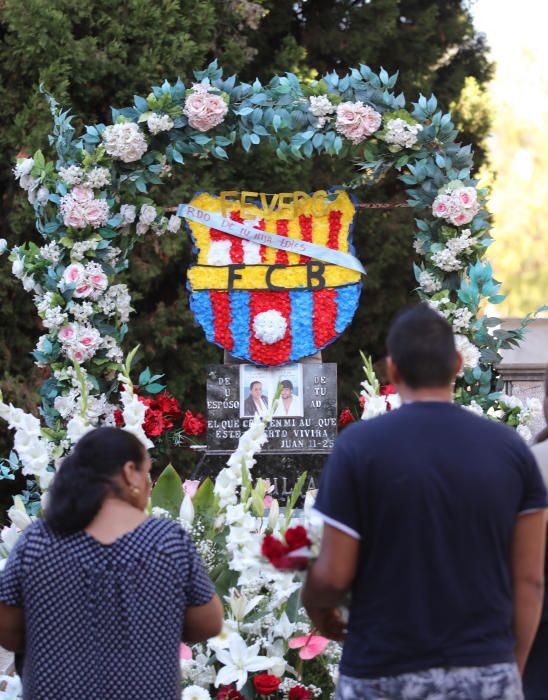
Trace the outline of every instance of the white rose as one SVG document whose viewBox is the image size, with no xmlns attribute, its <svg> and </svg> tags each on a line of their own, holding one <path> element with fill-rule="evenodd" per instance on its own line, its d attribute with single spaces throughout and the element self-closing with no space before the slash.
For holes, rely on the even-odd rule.
<svg viewBox="0 0 548 700">
<path fill-rule="evenodd" d="M 172 233 L 176 233 L 180 230 L 181 226 L 181 221 L 180 217 L 173 215 L 172 215 L 169 220 L 167 227 L 168 231 Z"/>
<path fill-rule="evenodd" d="M 123 224 L 130 224 L 134 222 L 136 217 L 136 206 L 124 204 L 120 207 L 120 212 L 122 219 Z"/>
<path fill-rule="evenodd" d="M 149 225 L 153 223 L 156 217 L 157 213 L 155 207 L 146 204 L 141 207 L 140 211 L 139 222 L 146 225 Z"/>
</svg>

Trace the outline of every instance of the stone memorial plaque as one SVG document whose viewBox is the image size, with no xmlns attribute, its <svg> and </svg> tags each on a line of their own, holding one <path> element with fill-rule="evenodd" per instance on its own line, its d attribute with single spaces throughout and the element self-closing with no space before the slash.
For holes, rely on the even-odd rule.
<svg viewBox="0 0 548 700">
<path fill-rule="evenodd" d="M 207 451 L 211 454 L 230 454 L 237 446 L 239 437 L 246 431 L 253 416 L 266 414 L 273 400 L 279 382 L 282 387 L 282 394 L 272 420 L 267 430 L 268 440 L 262 451 L 273 454 L 296 453 L 330 453 L 337 433 L 336 363 L 297 363 L 274 368 L 259 367 L 254 365 L 216 365 L 208 367 L 207 392 Z"/>
</svg>

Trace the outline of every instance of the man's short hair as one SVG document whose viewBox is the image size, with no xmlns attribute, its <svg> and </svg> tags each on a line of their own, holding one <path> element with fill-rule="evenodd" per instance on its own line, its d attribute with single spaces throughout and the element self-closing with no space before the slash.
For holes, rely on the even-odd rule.
<svg viewBox="0 0 548 700">
<path fill-rule="evenodd" d="M 451 326 L 441 315 L 424 303 L 402 311 L 392 323 L 387 338 L 387 349 L 400 374 L 403 381 L 412 389 L 447 386 L 452 381 L 457 360 L 457 354 L 453 332 Z"/>
<path fill-rule="evenodd" d="M 251 382 L 249 387 L 251 392 L 252 388 L 253 390 L 253 386 L 257 384 L 262 385 L 262 382 L 258 380 L 256 380 Z"/>
<path fill-rule="evenodd" d="M 281 383 L 281 388 L 287 388 L 291 390 L 292 391 L 293 389 L 293 385 L 291 381 L 289 380 L 282 380 Z"/>
</svg>

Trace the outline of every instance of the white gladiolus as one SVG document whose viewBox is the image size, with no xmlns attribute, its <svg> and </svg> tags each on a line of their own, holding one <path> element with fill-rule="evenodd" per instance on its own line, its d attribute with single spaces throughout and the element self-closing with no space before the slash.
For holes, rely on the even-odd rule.
<svg viewBox="0 0 548 700">
<path fill-rule="evenodd" d="M 270 507 L 268 519 L 268 528 L 273 530 L 277 527 L 280 512 L 279 503 L 277 499 L 273 499 Z"/>
<path fill-rule="evenodd" d="M 185 494 L 180 509 L 179 516 L 179 520 L 186 526 L 191 526 L 193 522 L 195 514 L 192 499 L 189 494 Z"/>
<path fill-rule="evenodd" d="M 82 437 L 93 428 L 86 419 L 79 415 L 76 415 L 67 423 L 67 436 L 73 445 Z"/>
<path fill-rule="evenodd" d="M 35 519 L 28 515 L 22 500 L 20 496 L 14 496 L 14 505 L 8 509 L 7 514 L 10 521 L 21 531 L 25 530 Z"/>
</svg>

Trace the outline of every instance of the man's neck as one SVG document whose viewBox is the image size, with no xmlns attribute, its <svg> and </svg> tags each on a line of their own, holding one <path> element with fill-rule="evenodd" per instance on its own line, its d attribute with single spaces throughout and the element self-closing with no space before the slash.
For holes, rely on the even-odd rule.
<svg viewBox="0 0 548 700">
<path fill-rule="evenodd" d="M 414 389 L 401 385 L 398 387 L 403 403 L 433 401 L 451 403 L 453 402 L 453 390 L 452 386 L 442 387 L 429 387 Z"/>
</svg>

